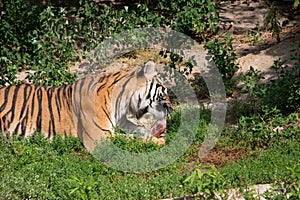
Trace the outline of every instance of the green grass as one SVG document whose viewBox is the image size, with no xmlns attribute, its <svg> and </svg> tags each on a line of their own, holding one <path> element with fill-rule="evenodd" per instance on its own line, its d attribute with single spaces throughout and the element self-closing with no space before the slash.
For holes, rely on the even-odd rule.
<svg viewBox="0 0 300 200">
<path fill-rule="evenodd" d="M 203 134 L 207 128 L 209 116 L 209 112 L 201 111 L 207 114 L 201 115 L 198 132 L 193 143 L 187 151 L 172 164 L 164 168 L 149 173 L 128 173 L 112 169 L 107 167 L 92 156 L 84 149 L 78 139 L 70 137 L 63 139 L 56 137 L 51 143 L 38 134 L 28 139 L 20 138 L 11 143 L 3 138 L 0 139 L 0 199 L 126 199 L 159 199 L 192 194 L 195 190 L 194 185 L 184 183 L 185 179 L 190 175 L 193 168 L 199 166 L 200 162 L 197 156 L 198 150 L 203 138 Z M 225 188 L 241 186 L 258 183 L 266 183 L 284 180 L 288 174 L 286 167 L 292 167 L 299 163 L 300 153 L 299 128 L 290 124 L 297 124 L 296 117 L 294 121 L 290 121 L 286 128 L 284 135 L 284 141 L 273 138 L 266 149 L 259 148 L 253 149 L 246 142 L 240 143 L 240 138 L 236 135 L 247 129 L 233 131 L 229 129 L 224 132 L 219 141 L 218 146 L 224 148 L 237 148 L 246 149 L 247 155 L 238 161 L 229 163 L 224 167 L 218 169 L 226 180 Z M 135 152 L 144 152 L 153 151 L 163 148 L 151 143 L 144 143 L 140 141 L 123 137 L 118 137 L 112 140 L 118 146 L 124 149 Z M 170 140 L 176 136 L 176 132 L 180 118 L 181 111 L 173 114 L 168 121 Z"/>
<path fill-rule="evenodd" d="M 228 163 L 226 167 L 219 169 L 223 173 L 230 184 L 237 187 L 242 186 L 265 183 L 273 183 L 276 181 L 284 180 L 288 173 L 287 167 L 292 167 L 300 163 L 300 144 L 299 140 L 297 141 L 291 141 L 285 144 L 279 144 L 275 147 L 265 150 L 260 150 L 252 153 L 242 160 L 236 162 Z"/>
<path fill-rule="evenodd" d="M 134 174 L 121 172 L 108 168 L 92 157 L 83 149 L 76 149 L 80 144 L 76 138 L 67 138 L 65 141 L 57 137 L 53 143 L 60 143 L 59 147 L 45 140 L 40 135 L 32 139 L 19 142 L 15 142 L 13 146 L 7 142 L 2 140 L 1 147 L 2 151 L 0 159 L 0 172 L 1 176 L 0 185 L 0 197 L 6 199 L 23 199 L 27 198 L 48 199 L 77 199 L 82 197 L 81 195 L 89 195 L 91 199 L 140 199 L 157 198 L 183 194 L 184 190 L 179 189 L 184 177 L 178 169 L 183 167 L 180 160 L 165 169 L 160 170 L 152 173 L 138 174 Z M 63 149 L 62 147 L 70 144 L 77 150 Z M 70 192 L 75 189 L 73 193 Z"/>
</svg>

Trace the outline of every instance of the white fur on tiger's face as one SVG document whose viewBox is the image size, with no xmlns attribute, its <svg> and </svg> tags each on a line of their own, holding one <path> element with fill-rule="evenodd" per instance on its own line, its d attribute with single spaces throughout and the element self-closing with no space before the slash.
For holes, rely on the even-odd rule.
<svg viewBox="0 0 300 200">
<path fill-rule="evenodd" d="M 95 146 L 95 142 L 99 142 L 114 133 L 114 129 L 118 127 L 129 131 L 138 132 L 151 137 L 158 143 L 163 143 L 159 139 L 165 131 L 166 127 L 166 117 L 173 109 L 172 104 L 167 93 L 167 88 L 164 87 L 157 77 L 155 65 L 152 61 L 148 61 L 142 69 L 130 71 L 120 71 L 113 73 L 106 73 L 88 76 L 75 82 L 74 84 L 58 87 L 46 87 L 27 84 L 24 84 L 0 88 L 0 129 L 5 135 L 9 137 L 14 133 L 18 135 L 30 136 L 37 131 L 43 133 L 45 137 L 51 139 L 57 134 L 64 136 L 71 135 L 79 137 L 81 141 L 87 150 L 92 151 Z M 146 113 L 150 113 L 157 120 L 150 130 L 136 122 Z M 134 119 L 128 119 L 128 115 L 132 115 Z"/>
</svg>

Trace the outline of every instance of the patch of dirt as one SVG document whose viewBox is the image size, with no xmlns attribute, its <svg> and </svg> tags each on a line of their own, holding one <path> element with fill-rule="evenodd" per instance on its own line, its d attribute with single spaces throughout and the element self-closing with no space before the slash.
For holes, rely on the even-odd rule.
<svg viewBox="0 0 300 200">
<path fill-rule="evenodd" d="M 216 166 L 217 167 L 222 167 L 226 165 L 229 161 L 236 161 L 242 158 L 246 155 L 246 151 L 242 149 L 232 148 L 234 149 L 226 149 L 223 147 L 216 146 L 216 147 L 211 150 L 207 155 L 206 157 L 201 160 L 201 163 L 211 165 L 212 164 Z"/>
<path fill-rule="evenodd" d="M 247 153 L 245 149 L 233 148 L 228 148 L 222 147 L 217 145 L 203 158 L 200 160 L 201 164 L 213 165 L 217 167 L 217 168 L 222 167 L 223 167 L 229 162 L 237 161 L 247 155 Z M 199 161 L 199 157 L 200 156 L 196 155 L 193 157 L 189 157 L 187 161 L 187 163 L 189 163 L 187 167 L 190 171 L 191 170 L 196 166 Z"/>
<path fill-rule="evenodd" d="M 272 37 L 270 33 L 262 33 L 266 38 L 261 45 L 253 46 L 248 45 L 250 44 L 239 44 L 239 42 L 234 43 L 234 47 L 238 55 L 238 61 L 240 68 L 236 75 L 238 75 L 247 71 L 251 66 L 255 69 L 262 71 L 266 79 L 270 79 L 274 78 L 274 72 L 270 68 L 273 64 L 275 60 L 279 60 L 284 61 L 286 66 L 290 67 L 294 65 L 295 61 L 291 60 L 291 55 L 293 54 L 292 50 L 299 50 L 300 40 L 300 26 L 293 29 L 287 32 L 283 32 L 280 34 L 281 38 L 281 42 L 277 43 Z"/>
</svg>

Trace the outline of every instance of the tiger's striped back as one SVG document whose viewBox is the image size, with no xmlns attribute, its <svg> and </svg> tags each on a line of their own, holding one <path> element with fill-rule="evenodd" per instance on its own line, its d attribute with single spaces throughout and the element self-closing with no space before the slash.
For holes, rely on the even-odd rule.
<svg viewBox="0 0 300 200">
<path fill-rule="evenodd" d="M 45 137 L 51 138 L 58 133 L 64 136 L 69 135 L 77 136 L 77 132 L 73 116 L 72 105 L 72 95 L 73 85 L 70 85 L 58 87 L 46 87 L 27 84 L 23 84 L 19 85 L 9 86 L 0 89 L 0 125 L 1 131 L 5 132 L 9 136 L 14 133 L 18 135 L 31 136 L 35 131 L 44 133 Z"/>
</svg>

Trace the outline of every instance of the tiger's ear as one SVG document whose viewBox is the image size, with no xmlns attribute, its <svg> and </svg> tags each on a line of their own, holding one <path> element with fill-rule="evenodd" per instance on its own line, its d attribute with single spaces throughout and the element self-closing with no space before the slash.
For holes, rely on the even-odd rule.
<svg viewBox="0 0 300 200">
<path fill-rule="evenodd" d="M 145 64 L 144 69 L 144 73 L 145 77 L 149 80 L 156 76 L 157 75 L 156 66 L 155 68 L 155 63 L 153 61 L 149 61 Z"/>
</svg>

